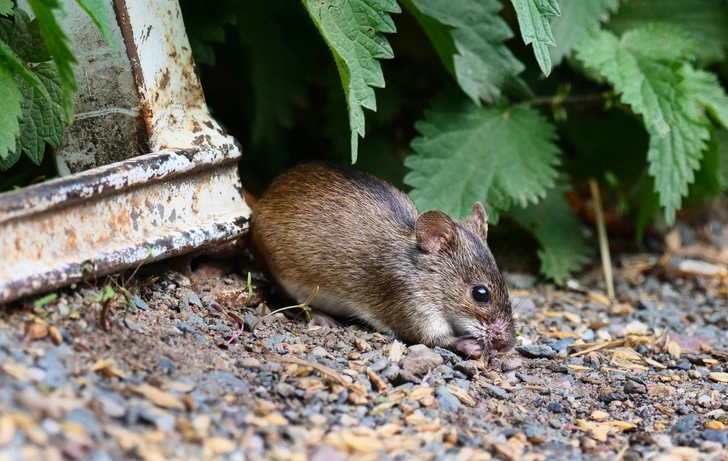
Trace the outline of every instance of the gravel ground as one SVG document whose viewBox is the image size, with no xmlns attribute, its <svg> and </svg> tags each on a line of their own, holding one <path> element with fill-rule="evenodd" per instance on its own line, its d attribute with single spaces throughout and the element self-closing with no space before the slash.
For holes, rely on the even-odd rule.
<svg viewBox="0 0 728 461">
<path fill-rule="evenodd" d="M 264 306 L 244 308 L 242 304 L 257 304 L 260 289 L 248 300 L 247 280 L 235 275 L 222 276 L 211 270 L 188 277 L 174 272 L 163 273 L 156 281 L 145 274 L 127 285 L 134 304 L 117 295 L 108 302 L 102 299 L 107 286 L 120 289 L 107 280 L 62 291 L 55 300 L 29 300 L 0 314 L 0 460 L 123 459 L 337 460 L 341 459 L 508 460 L 650 459 L 655 460 L 728 460 L 728 316 L 725 265 L 708 263 L 686 250 L 705 242 L 686 242 L 686 235 L 669 235 L 666 241 L 671 254 L 625 256 L 619 260 L 616 303 L 605 299 L 594 274 L 588 273 L 561 290 L 546 284 L 532 285 L 534 278 L 510 273 L 508 279 L 522 287 L 511 291 L 520 317 L 518 348 L 508 353 L 484 359 L 470 360 L 443 349 L 406 344 L 357 325 L 323 331 L 278 313 L 260 320 Z M 716 227 L 708 250 L 720 255 L 726 228 Z M 100 321 L 105 303 L 109 313 Z"/>
</svg>

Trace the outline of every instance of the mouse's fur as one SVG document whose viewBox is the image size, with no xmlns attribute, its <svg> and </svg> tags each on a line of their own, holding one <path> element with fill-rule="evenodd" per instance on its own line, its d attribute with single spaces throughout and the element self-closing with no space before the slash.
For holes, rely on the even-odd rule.
<svg viewBox="0 0 728 461">
<path fill-rule="evenodd" d="M 278 177 L 253 208 L 251 231 L 253 246 L 279 286 L 298 302 L 303 302 L 317 285 L 321 288 L 311 307 L 316 311 L 341 318 L 357 318 L 382 331 L 394 333 L 406 341 L 456 349 L 468 355 L 480 355 L 491 350 L 508 350 L 515 344 L 515 330 L 507 287 L 486 243 L 487 218 L 481 204 L 476 204 L 470 217 L 464 222 L 455 222 L 441 212 L 431 211 L 420 214 L 406 194 L 380 179 L 354 170 L 314 163 L 301 165 Z M 488 287 L 491 302 L 478 304 L 471 297 L 471 288 L 478 285 Z"/>
</svg>

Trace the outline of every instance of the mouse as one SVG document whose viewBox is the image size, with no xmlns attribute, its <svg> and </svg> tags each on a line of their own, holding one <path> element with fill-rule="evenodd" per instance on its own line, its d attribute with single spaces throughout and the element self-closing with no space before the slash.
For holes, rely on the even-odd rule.
<svg viewBox="0 0 728 461">
<path fill-rule="evenodd" d="M 338 324 L 335 319 L 360 321 L 383 333 L 392 334 L 409 343 L 443 347 L 473 357 L 510 350 L 516 342 L 515 324 L 507 285 L 487 244 L 488 218 L 481 202 L 475 203 L 468 218 L 462 221 L 454 220 L 441 211 L 431 210 L 420 213 L 408 195 L 384 180 L 352 168 L 319 162 L 299 164 L 277 177 L 252 208 L 250 234 L 253 252 L 269 273 L 275 286 L 300 304 L 318 287 L 319 291 L 311 303 L 312 325 L 330 326 Z"/>
</svg>

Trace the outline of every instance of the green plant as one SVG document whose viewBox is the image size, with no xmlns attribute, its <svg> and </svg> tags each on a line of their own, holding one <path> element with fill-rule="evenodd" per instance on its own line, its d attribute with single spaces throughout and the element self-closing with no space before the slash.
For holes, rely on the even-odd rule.
<svg viewBox="0 0 728 461">
<path fill-rule="evenodd" d="M 62 5 L 58 0 L 27 0 L 35 19 L 32 18 L 12 0 L 0 0 L 0 171 L 5 171 L 17 162 L 23 152 L 35 165 L 40 165 L 47 143 L 57 148 L 62 144 L 64 123 L 72 123 L 74 116 L 74 99 L 78 86 L 73 66 L 77 62 L 69 47 L 68 38 L 60 24 L 59 18 L 64 16 Z M 112 4 L 105 0 L 77 0 L 79 4 L 90 16 L 109 43 L 114 44 L 107 20 Z"/>
<path fill-rule="evenodd" d="M 235 91 L 226 87 L 224 99 L 205 86 L 211 108 L 257 156 L 249 184 L 255 189 L 259 176 L 272 176 L 291 163 L 312 157 L 356 161 L 362 167 L 406 188 L 420 209 L 440 209 L 462 219 L 475 200 L 484 202 L 494 225 L 503 213 L 531 232 L 540 244 L 541 273 L 560 283 L 581 266 L 590 251 L 564 193 L 577 186 L 587 191 L 590 178 L 598 180 L 617 203 L 615 211 L 633 219 L 640 237 L 658 210 L 669 225 L 682 205 L 714 199 L 726 188 L 728 105 L 723 79 L 728 78 L 728 3 L 722 0 L 411 0 L 303 0 L 273 0 L 269 2 L 224 2 L 225 16 L 186 17 L 188 24 L 205 23 L 207 31 L 217 28 L 215 48 L 217 68 L 241 82 L 240 110 L 235 108 Z M 203 83 L 220 78 L 202 66 Z M 189 28 L 193 41 L 212 42 Z M 184 13 L 200 0 L 183 0 Z M 208 47 L 205 62 L 212 65 Z"/>
</svg>

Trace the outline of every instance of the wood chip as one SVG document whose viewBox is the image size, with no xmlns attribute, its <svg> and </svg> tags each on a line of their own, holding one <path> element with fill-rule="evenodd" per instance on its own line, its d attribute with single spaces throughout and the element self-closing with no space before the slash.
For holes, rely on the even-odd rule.
<svg viewBox="0 0 728 461">
<path fill-rule="evenodd" d="M 181 400 L 175 396 L 150 385 L 144 385 L 140 386 L 134 386 L 130 387 L 130 390 L 140 395 L 149 400 L 156 405 L 163 408 L 182 410 L 186 408 L 185 407 Z"/>
<path fill-rule="evenodd" d="M 45 338 L 49 333 L 49 328 L 48 324 L 44 321 L 37 319 L 29 323 L 26 327 L 26 332 L 25 334 L 28 339 L 35 340 Z"/>
<path fill-rule="evenodd" d="M 55 326 L 50 326 L 49 329 L 49 333 L 54 344 L 59 345 L 63 342 L 63 338 L 61 333 L 59 329 Z"/>
<path fill-rule="evenodd" d="M 390 362 L 399 362 L 401 359 L 407 347 L 401 342 L 395 339 L 391 344 L 389 351 L 389 355 L 388 357 Z"/>
<path fill-rule="evenodd" d="M 11 415 L 6 414 L 1 416 L 0 417 L 0 447 L 7 445 L 13 438 L 15 433 L 16 427 L 15 421 Z"/>
<path fill-rule="evenodd" d="M 722 430 L 725 428 L 725 424 L 719 421 L 710 421 L 705 423 L 705 428 L 707 429 Z"/>
<path fill-rule="evenodd" d="M 265 359 L 281 363 L 290 363 L 314 369 L 323 375 L 332 379 L 356 394 L 366 396 L 366 391 L 361 388 L 350 383 L 346 380 L 334 370 L 330 368 L 317 363 L 305 361 L 296 357 L 284 356 L 276 356 L 268 355 Z"/>
<path fill-rule="evenodd" d="M 27 381 L 29 380 L 27 368 L 24 365 L 12 363 L 6 363 L 1 367 L 6 373 L 15 379 L 21 381 Z"/>
<path fill-rule="evenodd" d="M 459 387 L 449 384 L 445 385 L 449 391 L 459 399 L 461 403 L 470 406 L 474 406 L 475 402 L 465 390 Z"/>
<path fill-rule="evenodd" d="M 415 401 L 422 399 L 433 394 L 433 388 L 420 386 L 412 389 L 408 396 L 409 399 Z"/>
<path fill-rule="evenodd" d="M 601 422 L 605 420 L 609 417 L 609 413 L 600 410 L 596 410 L 591 413 L 590 418 L 595 421 L 600 422 Z"/>
<path fill-rule="evenodd" d="M 590 291 L 588 294 L 590 300 L 604 305 L 605 306 L 609 307 L 611 305 L 611 301 L 605 295 L 596 292 Z"/>
<path fill-rule="evenodd" d="M 236 444 L 226 438 L 220 437 L 211 437 L 204 440 L 203 445 L 204 449 L 216 455 L 221 455 L 233 452 L 236 448 Z"/>
<path fill-rule="evenodd" d="M 666 347 L 668 353 L 672 359 L 679 359 L 681 354 L 682 353 L 681 348 L 676 341 L 672 340 L 670 340 L 667 345 L 667 349 Z"/>
<path fill-rule="evenodd" d="M 375 372 L 370 369 L 372 368 L 367 367 L 367 375 L 370 380 L 375 387 L 378 392 L 381 393 L 385 392 L 387 389 L 387 385 L 382 378 L 378 376 Z"/>
<path fill-rule="evenodd" d="M 728 381 L 728 373 L 726 372 L 712 372 L 707 375 L 709 379 L 718 382 L 727 383 Z"/>
<path fill-rule="evenodd" d="M 162 389 L 166 391 L 176 391 L 182 393 L 188 393 L 195 389 L 195 384 L 178 381 L 167 381 L 162 385 Z"/>
<path fill-rule="evenodd" d="M 360 352 L 367 352 L 371 351 L 371 346 L 363 339 L 359 338 L 355 338 L 354 343 L 355 341 L 355 345 Z"/>
<path fill-rule="evenodd" d="M 126 376 L 124 372 L 114 366 L 115 364 L 114 359 L 102 359 L 93 364 L 90 370 L 108 378 L 115 376 L 125 380 Z"/>
</svg>

